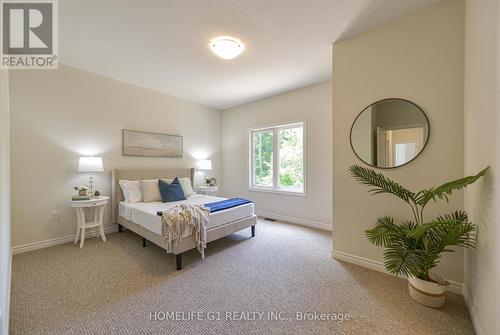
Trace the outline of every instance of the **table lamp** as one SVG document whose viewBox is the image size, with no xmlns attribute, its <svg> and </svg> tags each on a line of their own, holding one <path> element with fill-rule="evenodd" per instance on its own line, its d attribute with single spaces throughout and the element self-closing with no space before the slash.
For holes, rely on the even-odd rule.
<svg viewBox="0 0 500 335">
<path fill-rule="evenodd" d="M 93 173 L 96 172 L 102 172 L 104 171 L 102 157 L 80 157 L 79 162 L 78 172 L 88 172 L 89 174 L 89 182 L 90 196 L 94 196 Z"/>
<path fill-rule="evenodd" d="M 212 170 L 212 167 L 211 160 L 207 159 L 203 160 L 198 160 L 197 164 L 197 168 L 202 171 L 207 171 Z M 203 180 L 206 184 L 206 175 L 204 172 L 203 176 Z"/>
</svg>

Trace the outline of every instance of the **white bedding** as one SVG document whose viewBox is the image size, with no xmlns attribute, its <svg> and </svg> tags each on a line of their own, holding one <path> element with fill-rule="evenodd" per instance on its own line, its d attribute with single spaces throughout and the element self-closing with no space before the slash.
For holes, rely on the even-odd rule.
<svg viewBox="0 0 500 335">
<path fill-rule="evenodd" d="M 154 202 L 146 203 L 142 202 L 136 203 L 132 203 L 120 202 L 118 210 L 120 216 L 126 219 L 142 226 L 152 232 L 161 235 L 161 217 L 157 215 L 157 211 L 163 211 L 169 208 L 183 203 L 188 204 L 201 205 L 226 199 L 224 198 L 195 194 L 182 201 L 164 203 L 160 202 Z M 207 226 L 207 230 L 220 226 L 224 224 L 250 216 L 254 213 L 254 203 L 250 203 L 209 214 L 209 222 Z M 186 232 L 186 236 L 191 233 Z"/>
</svg>

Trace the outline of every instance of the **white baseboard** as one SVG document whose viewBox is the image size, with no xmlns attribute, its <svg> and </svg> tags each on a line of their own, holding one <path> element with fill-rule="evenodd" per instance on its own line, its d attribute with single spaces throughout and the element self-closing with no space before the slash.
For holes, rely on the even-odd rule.
<svg viewBox="0 0 500 335">
<path fill-rule="evenodd" d="M 332 253 L 332 257 L 335 259 L 347 262 L 354 264 L 377 271 L 385 273 L 391 275 L 395 276 L 388 272 L 385 268 L 382 262 L 373 260 L 350 254 L 334 250 Z M 450 283 L 449 284 L 447 291 L 463 295 L 463 283 L 458 282 L 450 280 L 446 280 Z"/>
<path fill-rule="evenodd" d="M 13 247 L 12 252 L 14 255 L 30 251 L 36 250 L 53 246 L 66 243 L 73 242 L 75 238 L 75 235 L 70 235 L 43 241 L 34 242 Z M 113 233 L 118 231 L 117 225 L 108 226 L 104 227 L 105 234 Z M 98 235 L 96 230 L 89 230 L 86 234 L 86 238 L 90 238 L 95 237 Z"/>
<path fill-rule="evenodd" d="M 279 214 L 263 211 L 255 211 L 258 216 L 272 219 L 282 221 L 288 222 L 305 226 L 311 227 L 332 231 L 333 226 L 325 223 L 324 223 L 313 221 L 297 218 L 287 216 Z"/>
<path fill-rule="evenodd" d="M 469 292 L 464 283 L 463 296 L 464 300 L 472 322 L 476 335 L 481 335 L 485 334 L 477 318 L 476 314 L 476 310 L 473 304 L 473 302 L 469 294 Z"/>
</svg>

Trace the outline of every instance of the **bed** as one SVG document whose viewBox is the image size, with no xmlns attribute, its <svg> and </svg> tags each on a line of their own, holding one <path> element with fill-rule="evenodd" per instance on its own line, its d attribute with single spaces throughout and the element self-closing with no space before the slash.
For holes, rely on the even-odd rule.
<svg viewBox="0 0 500 335">
<path fill-rule="evenodd" d="M 192 182 L 194 178 L 194 169 L 114 169 L 112 173 L 112 217 L 113 223 L 117 224 L 120 233 L 124 227 L 143 237 L 143 246 L 149 241 L 166 250 L 167 244 L 161 235 L 161 217 L 156 214 L 165 210 L 169 207 L 184 203 L 199 205 L 219 201 L 224 198 L 195 194 L 182 201 L 165 203 L 157 202 L 143 203 L 125 203 L 123 194 L 119 184 L 119 180 L 135 180 L 161 178 L 189 177 Z M 255 237 L 255 226 L 257 222 L 253 203 L 249 203 L 210 214 L 206 229 L 207 243 L 211 242 L 246 228 L 250 228 L 252 237 Z M 171 251 L 176 257 L 176 264 L 177 270 L 182 270 L 182 253 L 197 247 L 194 241 L 190 236 L 183 236 L 179 245 L 173 247 Z"/>
</svg>

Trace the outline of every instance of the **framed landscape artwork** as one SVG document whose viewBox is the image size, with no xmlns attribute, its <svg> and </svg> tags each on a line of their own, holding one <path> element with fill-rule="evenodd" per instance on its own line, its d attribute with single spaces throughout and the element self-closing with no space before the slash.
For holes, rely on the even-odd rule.
<svg viewBox="0 0 500 335">
<path fill-rule="evenodd" d="M 159 157 L 183 157 L 183 137 L 181 136 L 147 132 L 124 129 L 122 132 L 122 152 L 123 156 L 136 156 Z"/>
</svg>

